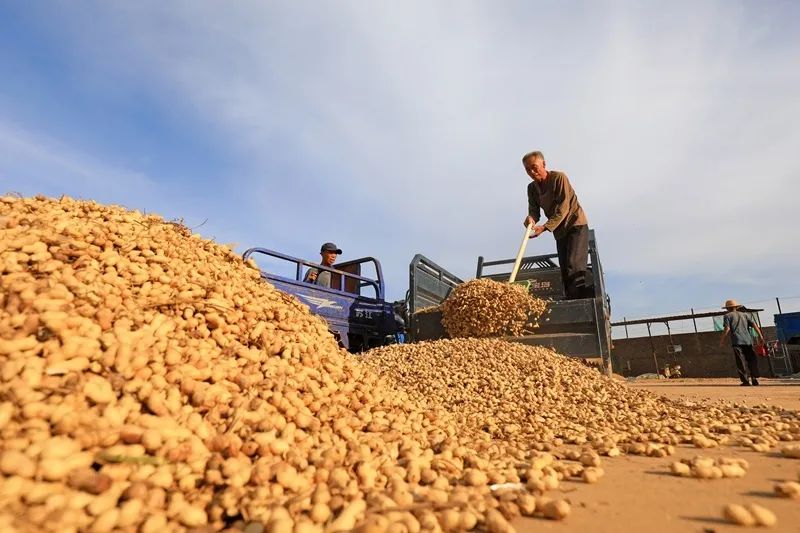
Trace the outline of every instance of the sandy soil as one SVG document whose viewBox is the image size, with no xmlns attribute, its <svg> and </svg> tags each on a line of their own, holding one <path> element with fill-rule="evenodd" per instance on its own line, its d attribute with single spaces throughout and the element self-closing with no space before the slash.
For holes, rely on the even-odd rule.
<svg viewBox="0 0 800 533">
<path fill-rule="evenodd" d="M 573 503 L 573 513 L 561 523 L 542 520 L 520 519 L 513 523 L 520 532 L 539 531 L 634 532 L 684 532 L 717 533 L 743 531 L 741 527 L 725 523 L 722 519 L 721 508 L 728 503 L 758 503 L 773 511 L 778 516 L 778 524 L 769 531 L 800 531 L 800 501 L 773 497 L 773 486 L 777 481 L 797 480 L 800 475 L 800 461 L 731 447 L 712 450 L 701 450 L 690 447 L 680 447 L 675 457 L 659 459 L 632 456 L 612 459 L 604 458 L 605 477 L 593 485 L 569 482 L 563 484 L 563 495 Z M 759 387 L 740 387 L 737 380 L 678 380 L 650 382 L 633 382 L 628 385 L 669 397 L 705 398 L 723 401 L 776 404 L 788 409 L 800 410 L 800 380 L 776 380 L 764 379 Z M 668 474 L 669 463 L 680 458 L 691 458 L 697 455 L 743 457 L 751 464 L 746 477 L 738 479 L 704 480 L 681 478 Z"/>
<path fill-rule="evenodd" d="M 725 400 L 753 405 L 761 403 L 780 406 L 787 409 L 800 410 L 800 379 L 761 379 L 759 387 L 740 387 L 738 379 L 681 379 L 679 380 L 648 380 L 629 382 L 630 386 L 647 390 L 660 395 L 676 398 L 682 397 L 698 399 L 703 398 L 717 400 Z"/>
</svg>

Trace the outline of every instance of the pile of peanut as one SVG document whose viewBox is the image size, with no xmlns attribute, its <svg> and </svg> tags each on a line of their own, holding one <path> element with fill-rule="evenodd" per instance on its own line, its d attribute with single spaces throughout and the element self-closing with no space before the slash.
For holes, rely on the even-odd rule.
<svg viewBox="0 0 800 533">
<path fill-rule="evenodd" d="M 462 432 L 479 437 L 485 435 L 518 449 L 530 448 L 559 459 L 554 467 L 559 481 L 572 479 L 594 484 L 604 476 L 601 456 L 614 457 L 625 454 L 662 458 L 674 455 L 677 446 L 705 449 L 723 446 L 765 452 L 778 451 L 787 458 L 797 457 L 797 445 L 791 441 L 800 441 L 800 414 L 774 406 L 701 403 L 667 400 L 604 377 L 575 359 L 567 358 L 545 348 L 506 342 L 498 339 L 473 339 L 444 340 L 383 347 L 368 352 L 363 359 L 364 364 L 414 396 L 425 399 L 430 407 L 442 409 L 453 416 Z M 744 477 L 750 464 L 739 457 L 697 457 L 674 462 L 668 468 L 674 475 L 708 480 Z M 745 525 L 774 525 L 777 519 L 772 512 L 756 504 L 726 506 L 724 513 L 726 520 Z M 800 484 L 788 481 L 775 485 L 775 494 L 789 498 L 800 498 Z M 538 489 L 530 476 L 526 486 L 530 489 Z"/>
<path fill-rule="evenodd" d="M 518 336 L 531 332 L 537 325 L 537 320 L 545 311 L 547 307 L 546 301 L 533 297 L 524 286 L 497 282 L 490 279 L 476 279 L 458 285 L 441 305 L 443 325 L 450 338 L 469 337 L 481 338 L 485 337 Z"/>
<path fill-rule="evenodd" d="M 532 443 L 537 449 L 546 450 L 565 444 L 591 447 L 602 455 L 623 453 L 661 457 L 671 455 L 675 446 L 680 444 L 703 448 L 728 444 L 746 447 L 762 445 L 769 449 L 780 448 L 784 441 L 800 441 L 800 415 L 773 406 L 703 405 L 671 400 L 628 387 L 624 383 L 602 377 L 576 359 L 565 357 L 546 348 L 506 342 L 498 339 L 450 339 L 384 347 L 367 352 L 364 363 L 403 389 L 452 414 L 464 430 L 487 434 L 511 443 Z M 784 445 L 785 453 L 792 453 L 793 445 Z"/>
<path fill-rule="evenodd" d="M 310 313 L 307 307 L 261 280 L 258 271 L 231 250 L 194 234 L 182 224 L 112 206 L 76 200 L 2 197 L 0 205 L 0 531 L 161 531 L 242 529 L 253 526 L 273 531 L 311 532 L 361 530 L 422 531 L 471 529 L 478 523 L 498 532 L 510 528 L 506 520 L 521 513 L 556 519 L 567 515 L 570 506 L 562 498 L 545 498 L 545 492 L 559 483 L 558 462 L 552 456 L 461 433 L 452 416 L 409 397 L 338 347 L 325 322 Z M 517 482 L 515 490 L 491 490 L 491 482 Z"/>
</svg>

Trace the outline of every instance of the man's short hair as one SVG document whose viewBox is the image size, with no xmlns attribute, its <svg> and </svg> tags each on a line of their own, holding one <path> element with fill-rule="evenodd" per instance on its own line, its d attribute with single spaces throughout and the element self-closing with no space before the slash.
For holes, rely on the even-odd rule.
<svg viewBox="0 0 800 533">
<path fill-rule="evenodd" d="M 526 154 L 522 157 L 522 159 L 523 165 L 528 159 L 533 158 L 538 159 L 544 161 L 544 157 L 542 152 L 540 151 L 533 151 Z"/>
</svg>

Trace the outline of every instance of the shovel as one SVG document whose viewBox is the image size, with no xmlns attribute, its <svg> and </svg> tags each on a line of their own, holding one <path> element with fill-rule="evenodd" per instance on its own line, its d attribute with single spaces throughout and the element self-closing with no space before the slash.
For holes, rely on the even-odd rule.
<svg viewBox="0 0 800 533">
<path fill-rule="evenodd" d="M 525 233 L 516 258 L 514 266 L 509 279 L 509 283 L 513 283 L 515 280 L 528 242 L 533 228 L 533 223 L 529 223 L 526 227 Z"/>
</svg>

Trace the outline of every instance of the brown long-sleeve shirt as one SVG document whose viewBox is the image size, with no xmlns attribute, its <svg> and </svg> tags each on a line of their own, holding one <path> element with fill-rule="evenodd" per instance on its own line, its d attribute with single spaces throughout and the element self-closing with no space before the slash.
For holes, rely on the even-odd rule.
<svg viewBox="0 0 800 533">
<path fill-rule="evenodd" d="M 548 219 L 544 225 L 547 230 L 551 231 L 556 239 L 561 239 L 573 226 L 588 225 L 587 218 L 567 177 L 563 172 L 555 171 L 549 171 L 546 180 L 541 184 L 535 181 L 530 182 L 527 189 L 528 197 L 528 213 L 538 224 L 541 208 Z"/>
</svg>

